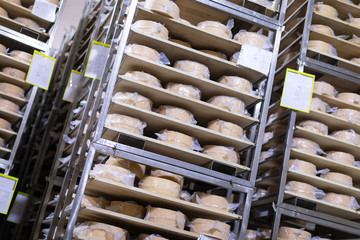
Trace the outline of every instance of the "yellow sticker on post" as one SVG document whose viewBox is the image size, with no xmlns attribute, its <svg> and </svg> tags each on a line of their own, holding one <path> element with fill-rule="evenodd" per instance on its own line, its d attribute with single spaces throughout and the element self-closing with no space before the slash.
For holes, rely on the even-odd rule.
<svg viewBox="0 0 360 240">
<path fill-rule="evenodd" d="M 92 44 L 84 76 L 86 77 L 95 79 L 100 80 L 106 66 L 106 63 L 110 49 L 110 45 L 95 41 L 93 41 Z"/>
<path fill-rule="evenodd" d="M 0 173 L 0 200 L 1 198 L 0 205 L 0 213 L 5 215 L 8 214 L 9 208 L 17 186 L 18 178 L 6 175 Z"/>
<path fill-rule="evenodd" d="M 299 111 L 308 113 L 310 112 L 310 108 L 313 91 L 313 88 L 315 77 L 314 75 L 297 71 L 292 69 L 287 68 L 283 89 L 280 106 Z"/>
</svg>

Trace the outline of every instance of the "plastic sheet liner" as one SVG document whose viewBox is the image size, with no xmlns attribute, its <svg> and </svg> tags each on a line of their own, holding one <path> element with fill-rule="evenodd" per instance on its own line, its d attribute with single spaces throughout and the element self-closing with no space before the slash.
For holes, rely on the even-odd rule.
<svg viewBox="0 0 360 240">
<path fill-rule="evenodd" d="M 330 113 L 333 115 L 347 120 L 354 123 L 360 124 L 360 111 L 355 110 L 351 109 L 347 109 L 337 108 L 339 109 L 335 109 Z"/>
<path fill-rule="evenodd" d="M 337 139 L 347 142 L 349 142 L 356 145 L 360 145 L 360 135 L 355 132 L 354 130 L 350 129 L 351 130 L 347 130 L 335 131 L 329 135 Z"/>
<path fill-rule="evenodd" d="M 146 0 L 143 7 L 153 11 L 161 14 L 174 19 L 179 19 L 180 17 L 180 10 L 178 6 L 172 1 L 168 0 Z"/>
<path fill-rule="evenodd" d="M 90 171 L 90 175 L 96 176 L 114 181 L 120 183 L 130 186 L 134 186 L 135 174 L 124 168 L 119 167 L 111 165 L 100 164 L 96 164 L 93 169 L 93 170 Z"/>
</svg>

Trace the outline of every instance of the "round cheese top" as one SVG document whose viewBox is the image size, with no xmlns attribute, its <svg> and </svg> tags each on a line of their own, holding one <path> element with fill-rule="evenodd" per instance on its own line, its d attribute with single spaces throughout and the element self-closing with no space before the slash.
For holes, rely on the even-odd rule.
<svg viewBox="0 0 360 240">
<path fill-rule="evenodd" d="M 146 211 L 145 207 L 139 205 L 134 202 L 113 201 L 112 201 L 108 207 L 105 209 L 112 211 L 130 216 L 143 219 L 145 216 L 145 211 Z"/>
<path fill-rule="evenodd" d="M 144 109 L 150 111 L 152 110 L 152 101 L 149 99 L 141 95 L 136 92 L 118 92 L 116 93 L 115 93 L 112 99 L 115 102 L 128 104 L 136 107 Z"/>
<path fill-rule="evenodd" d="M 218 239 L 228 239 L 230 234 L 230 225 L 227 224 L 219 221 L 211 220 L 200 218 L 194 218 L 191 223 L 190 230 L 190 232 L 193 232 L 208 236 L 217 238 Z"/>
<path fill-rule="evenodd" d="M 328 135 L 328 126 L 322 123 L 316 121 L 308 120 L 307 121 L 303 121 L 298 124 L 298 125 L 307 130 L 321 134 L 326 135 Z"/>
<path fill-rule="evenodd" d="M 183 71 L 200 78 L 204 78 L 209 79 L 210 77 L 210 72 L 208 67 L 203 64 L 194 61 L 184 60 L 180 60 L 175 62 L 174 67 L 175 68 Z"/>
<path fill-rule="evenodd" d="M 349 24 L 359 28 L 360 26 L 360 18 L 349 18 L 351 19 L 347 19 L 346 22 L 350 23 Z"/>
<path fill-rule="evenodd" d="M 142 33 L 148 34 L 152 36 L 167 40 L 168 38 L 169 31 L 160 23 L 154 21 L 146 20 L 139 20 L 132 24 L 132 29 Z"/>
<path fill-rule="evenodd" d="M 341 93 L 337 94 L 336 98 L 338 98 L 338 99 L 348 103 L 355 104 L 360 104 L 360 95 L 355 93 L 349 93 L 343 92 L 345 93 Z"/>
<path fill-rule="evenodd" d="M 138 240 L 169 240 L 167 239 L 162 237 L 158 235 L 150 234 L 152 235 L 144 234 L 140 234 L 137 239 Z"/>
<path fill-rule="evenodd" d="M 320 148 L 318 144 L 310 140 L 303 138 L 293 138 L 292 143 L 292 148 L 297 149 L 303 151 L 307 153 L 313 154 L 317 154 Z"/>
<path fill-rule="evenodd" d="M 182 108 L 175 107 L 173 106 L 163 105 L 158 108 L 158 113 L 177 120 L 192 124 L 196 124 L 198 122 L 194 119 L 194 115 L 190 112 L 189 111 Z"/>
<path fill-rule="evenodd" d="M 29 28 L 36 29 L 40 29 L 40 25 L 34 21 L 30 19 L 21 17 L 17 17 L 13 20 L 20 23 L 24 25 Z"/>
<path fill-rule="evenodd" d="M 125 49 L 125 53 L 131 55 L 135 55 L 144 59 L 151 61 L 160 62 L 160 54 L 155 50 L 149 47 L 143 45 L 135 44 L 129 44 L 131 45 L 127 45 Z"/>
<path fill-rule="evenodd" d="M 172 1 L 168 0 L 145 0 L 144 8 L 146 8 L 153 11 L 171 18 L 175 19 L 179 19 L 180 17 L 180 10 L 178 6 Z"/>
<path fill-rule="evenodd" d="M 341 131 L 336 131 L 331 133 L 330 136 L 334 137 L 335 138 L 343 141 L 352 143 L 358 145 L 360 145 L 360 135 L 355 132 L 356 131 L 350 130 L 339 130 Z"/>
<path fill-rule="evenodd" d="M 186 220 L 186 216 L 182 213 L 179 211 L 175 211 L 163 208 L 153 207 L 148 207 L 146 215 L 144 219 L 155 223 L 161 225 L 163 225 L 180 229 L 184 229 L 185 227 Z"/>
<path fill-rule="evenodd" d="M 3 82 L 0 82 L 0 92 L 2 92 L 6 94 L 14 97 L 18 97 L 23 98 L 24 96 L 24 90 L 21 88 L 15 85 Z"/>
<path fill-rule="evenodd" d="M 138 134 L 143 134 L 143 130 L 146 126 L 146 123 L 145 123 L 138 119 L 124 115 L 118 114 L 109 114 L 107 116 L 105 125 L 113 127 L 121 131 L 126 131 Z"/>
<path fill-rule="evenodd" d="M 96 176 L 114 181 L 120 183 L 131 186 L 135 185 L 134 184 L 135 174 L 134 174 L 130 171 L 127 169 L 113 165 L 105 164 L 96 164 L 93 169 L 90 173 L 91 175 Z"/>
<path fill-rule="evenodd" d="M 4 119 L 0 118 L 0 128 L 7 129 L 11 129 L 11 124 L 9 122 Z"/>
<path fill-rule="evenodd" d="M 215 21 L 204 21 L 199 23 L 198 23 L 197 27 L 203 30 L 225 38 L 230 38 L 231 40 L 232 36 L 231 29 L 219 22 Z"/>
<path fill-rule="evenodd" d="M 330 159 L 335 161 L 354 166 L 355 164 L 355 157 L 352 155 L 348 153 L 339 151 L 329 151 L 327 152 L 326 153 L 326 157 Z"/>
<path fill-rule="evenodd" d="M 314 198 L 315 198 L 315 194 L 316 188 L 309 184 L 301 182 L 295 181 L 291 181 L 289 182 L 288 182 L 285 189 L 292 192 L 296 193 L 305 197 Z"/>
<path fill-rule="evenodd" d="M 201 91 L 197 88 L 191 85 L 182 84 L 178 83 L 168 83 L 166 87 L 166 90 L 168 90 L 172 92 L 174 92 L 188 98 L 192 98 L 198 100 L 200 100 L 201 96 Z"/>
<path fill-rule="evenodd" d="M 151 176 L 157 177 L 170 180 L 179 184 L 181 188 L 182 188 L 184 181 L 184 177 L 180 175 L 166 171 L 159 169 L 154 168 L 154 169 L 151 170 Z"/>
<path fill-rule="evenodd" d="M 2 69 L 2 73 L 3 73 L 10 76 L 21 80 L 25 80 L 26 76 L 26 73 L 22 71 L 15 68 L 10 67 L 6 67 Z"/>
<path fill-rule="evenodd" d="M 176 131 L 166 130 L 161 130 L 157 136 L 158 136 L 157 139 L 169 144 L 177 146 L 183 148 L 189 149 L 193 149 L 194 141 L 194 140 L 192 137 L 182 133 Z"/>
<path fill-rule="evenodd" d="M 314 7 L 314 12 L 315 12 L 322 15 L 332 18 L 337 18 L 338 14 L 337 10 L 333 7 L 332 6 L 320 3 L 316 3 Z"/>
<path fill-rule="evenodd" d="M 170 41 L 184 46 L 191 48 L 191 44 L 188 42 L 187 42 L 180 40 L 171 38 L 170 40 L 169 38 Z"/>
<path fill-rule="evenodd" d="M 239 159 L 240 159 L 239 154 L 230 147 L 221 146 L 215 145 L 205 145 L 204 148 L 203 153 L 207 155 L 211 156 L 219 160 L 223 161 L 227 161 L 235 163 L 238 163 Z"/>
<path fill-rule="evenodd" d="M 129 160 L 114 156 L 110 156 L 108 160 L 107 160 L 105 164 L 112 165 L 120 167 L 127 169 L 133 173 L 135 174 L 138 179 L 142 179 L 144 177 L 146 169 L 146 166 Z"/>
<path fill-rule="evenodd" d="M 311 240 L 312 235 L 308 232 L 301 229 L 299 229 L 288 227 L 280 227 L 279 232 L 279 237 L 280 239 L 293 240 Z"/>
<path fill-rule="evenodd" d="M 253 86 L 251 82 L 244 78 L 243 78 L 236 76 L 222 76 L 222 77 L 218 79 L 218 82 L 227 86 L 234 89 L 246 92 L 247 93 L 251 93 L 253 89 Z"/>
<path fill-rule="evenodd" d="M 7 51 L 7 49 L 4 45 L 0 44 L 0 52 L 1 54 L 5 54 Z M 1 7 L 0 9 L 0 16 L 1 14 Z"/>
<path fill-rule="evenodd" d="M 318 24 L 314 24 L 310 26 L 310 29 L 313 31 L 315 31 L 326 35 L 335 36 L 334 31 L 329 26 Z"/>
<path fill-rule="evenodd" d="M 207 54 L 217 57 L 222 59 L 227 60 L 227 56 L 223 53 L 218 51 L 208 50 L 198 50 L 200 51 Z"/>
<path fill-rule="evenodd" d="M 351 109 L 344 109 L 338 108 L 331 112 L 331 114 L 336 116 L 358 124 L 360 124 L 360 111 L 355 110 Z"/>
<path fill-rule="evenodd" d="M 311 163 L 301 160 L 295 159 L 291 159 L 290 158 L 289 163 L 288 167 L 290 171 L 291 170 L 301 172 L 306 174 L 313 175 L 315 176 L 317 172 L 316 172 L 317 170 L 315 165 Z"/>
<path fill-rule="evenodd" d="M 231 112 L 240 113 L 244 114 L 245 112 L 245 103 L 241 100 L 235 97 L 225 96 L 215 96 L 210 99 L 207 101 L 211 104 L 225 109 L 230 111 Z"/>
<path fill-rule="evenodd" d="M 229 202 L 227 198 L 220 196 L 212 194 L 208 194 L 199 192 L 196 192 L 193 197 L 193 202 L 198 204 L 212 208 L 219 209 L 223 211 L 228 211 L 229 206 Z"/>
<path fill-rule="evenodd" d="M 88 206 L 101 208 L 105 209 L 110 203 L 102 197 L 93 197 L 85 195 L 84 195 L 82 199 L 81 204 L 83 206 Z"/>
<path fill-rule="evenodd" d="M 308 48 L 315 51 L 322 53 L 331 55 L 336 56 L 337 56 L 337 52 L 335 48 L 330 44 L 320 40 L 310 40 L 308 43 Z"/>
<path fill-rule="evenodd" d="M 180 196 L 181 188 L 179 183 L 163 178 L 151 176 L 147 176 L 141 180 L 139 184 L 139 188 L 152 192 L 174 198 L 180 198 Z"/>
<path fill-rule="evenodd" d="M 162 87 L 160 80 L 148 73 L 147 73 L 140 71 L 128 71 L 124 76 L 128 77 L 133 80 L 139 81 L 149 85 L 158 87 Z"/>
<path fill-rule="evenodd" d="M 84 222 L 79 225 L 75 226 L 73 233 L 75 237 L 79 238 L 80 239 L 94 239 L 115 240 L 126 240 L 130 237 L 127 231 L 121 228 L 106 224 L 102 223 L 89 221 L 90 222 Z"/>
<path fill-rule="evenodd" d="M 6 111 L 10 112 L 17 113 L 19 112 L 20 108 L 18 105 L 8 100 L 0 98 L 0 109 Z"/>
<path fill-rule="evenodd" d="M 330 106 L 328 104 L 317 97 L 313 98 L 312 97 L 310 109 L 313 110 L 324 112 L 326 112 L 329 108 L 330 110 Z"/>
<path fill-rule="evenodd" d="M 330 84 L 326 82 L 322 81 L 316 81 L 314 82 L 313 91 L 316 93 L 322 95 L 330 96 L 331 97 L 335 97 L 335 96 L 337 92 L 335 88 Z"/>
<path fill-rule="evenodd" d="M 330 181 L 336 182 L 342 184 L 349 186 L 353 186 L 353 182 L 351 177 L 347 175 L 341 173 L 333 172 L 330 172 L 323 174 L 321 177 Z"/>
<path fill-rule="evenodd" d="M 28 63 L 30 63 L 32 59 L 32 54 L 30 54 L 26 52 L 17 50 L 14 50 L 10 52 L 9 55 L 18 60 L 21 61 Z"/>
<path fill-rule="evenodd" d="M 243 129 L 239 126 L 237 124 L 217 119 L 219 120 L 214 120 L 208 123 L 208 124 L 207 128 L 221 133 L 225 135 L 233 137 L 242 139 L 243 137 Z"/>
<path fill-rule="evenodd" d="M 241 44 L 246 44 L 259 48 L 266 50 L 271 50 L 272 48 L 272 44 L 269 38 L 261 34 L 253 32 L 249 32 L 242 30 L 241 30 L 234 36 L 234 40 L 238 41 Z"/>
<path fill-rule="evenodd" d="M 350 196 L 341 194 L 331 193 L 326 193 L 326 195 L 324 199 L 323 200 L 329 203 L 334 204 L 334 205 L 343 207 L 348 208 L 352 208 L 352 200 Z"/>
</svg>

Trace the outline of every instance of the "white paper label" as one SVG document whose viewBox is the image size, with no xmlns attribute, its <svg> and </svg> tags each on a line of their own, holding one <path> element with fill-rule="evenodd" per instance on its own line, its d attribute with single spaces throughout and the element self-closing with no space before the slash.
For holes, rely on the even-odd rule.
<svg viewBox="0 0 360 240">
<path fill-rule="evenodd" d="M 104 71 L 109 52 L 110 48 L 110 46 L 94 41 L 92 44 L 91 50 L 86 69 L 85 74 L 86 77 L 92 78 L 100 80 L 101 76 Z"/>
<path fill-rule="evenodd" d="M 55 64 L 56 59 L 52 58 L 41 53 L 35 50 L 33 56 L 29 70 L 26 78 L 26 82 L 30 84 L 34 85 L 45 90 L 48 90 L 52 75 Z"/>
<path fill-rule="evenodd" d="M 78 90 L 81 86 L 81 84 L 82 74 L 76 71 L 72 70 L 67 86 L 64 93 L 63 100 L 71 102 L 75 101 L 76 95 Z"/>
<path fill-rule="evenodd" d="M 280 106 L 308 113 L 310 110 L 310 106 L 312 97 L 314 80 L 315 76 L 308 74 L 299 72 L 291 69 L 287 69 L 286 76 L 284 84 L 282 96 Z"/>
<path fill-rule="evenodd" d="M 45 20 L 50 22 L 54 22 L 56 17 L 56 13 L 57 5 L 56 5 L 45 0 L 35 0 L 34 5 L 31 13 Z"/>
<path fill-rule="evenodd" d="M 29 200 L 29 196 L 26 194 L 19 192 L 16 197 L 13 205 L 7 219 L 10 222 L 20 224 L 25 211 Z"/>
<path fill-rule="evenodd" d="M 269 72 L 272 58 L 272 52 L 255 47 L 250 45 L 244 44 L 243 44 L 240 51 L 239 56 L 237 60 L 237 65 L 243 66 L 252 69 L 261 73 L 267 76 Z"/>
<path fill-rule="evenodd" d="M 0 175 L 0 213 L 5 214 L 7 214 L 16 186 L 17 182 L 17 179 L 4 175 Z"/>
</svg>

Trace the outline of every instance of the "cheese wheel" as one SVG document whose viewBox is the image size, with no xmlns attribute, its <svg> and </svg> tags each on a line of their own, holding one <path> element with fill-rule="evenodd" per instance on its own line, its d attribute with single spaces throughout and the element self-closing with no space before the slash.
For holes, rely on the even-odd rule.
<svg viewBox="0 0 360 240">
<path fill-rule="evenodd" d="M 324 112 L 326 112 L 329 108 L 330 110 L 330 106 L 328 104 L 317 97 L 313 98 L 312 97 L 310 109 L 313 110 Z"/>
<path fill-rule="evenodd" d="M 21 88 L 15 85 L 7 83 L 1 82 L 0 83 L 0 92 L 6 93 L 6 94 L 14 97 L 18 97 L 23 98 L 24 96 L 24 90 Z"/>
<path fill-rule="evenodd" d="M 241 30 L 234 36 L 234 40 L 239 42 L 241 44 L 245 44 L 249 45 L 266 50 L 271 50 L 272 48 L 272 44 L 269 38 L 261 34 L 253 32 L 249 32 L 242 30 Z"/>
<path fill-rule="evenodd" d="M 151 86 L 162 87 L 160 81 L 160 80 L 148 73 L 147 73 L 140 71 L 130 71 L 123 75 L 133 80 L 139 81 L 146 84 Z"/>
<path fill-rule="evenodd" d="M 207 128 L 221 133 L 225 135 L 233 137 L 242 139 L 243 137 L 243 129 L 239 126 L 237 124 L 217 119 L 219 120 L 214 120 L 208 123 L 208 124 Z"/>
<path fill-rule="evenodd" d="M 360 65 L 360 58 L 353 58 L 349 61 L 351 62 L 355 64 L 356 64 Z"/>
<path fill-rule="evenodd" d="M 0 8 L 0 16 L 7 18 L 9 17 L 7 11 L 1 7 Z"/>
<path fill-rule="evenodd" d="M 9 55 L 18 60 L 21 61 L 28 63 L 30 63 L 32 59 L 32 54 L 30 54 L 26 52 L 17 50 L 14 50 L 10 52 Z"/>
<path fill-rule="evenodd" d="M 89 221 L 90 222 L 84 222 L 79 225 L 75 226 L 73 233 L 76 238 L 81 239 L 91 239 L 112 240 L 126 240 L 130 237 L 127 231 L 121 228 L 106 224 L 102 223 Z"/>
<path fill-rule="evenodd" d="M 181 41 L 183 40 L 173 39 L 171 37 L 170 41 L 184 46 L 191 48 L 191 44 L 189 42 Z"/>
<path fill-rule="evenodd" d="M 271 176 L 275 176 L 280 174 L 280 169 L 277 167 L 273 167 L 262 173 L 261 177 L 263 178 Z"/>
<path fill-rule="evenodd" d="M 318 3 L 315 4 L 313 11 L 319 14 L 332 18 L 337 18 L 338 14 L 337 10 L 333 7 L 329 5 L 323 4 L 318 2 Z"/>
<path fill-rule="evenodd" d="M 106 118 L 106 120 L 105 125 L 113 127 L 120 131 L 126 131 L 138 134 L 143 134 L 143 130 L 146 126 L 146 123 L 139 120 L 139 119 L 119 114 L 108 114 Z"/>
<path fill-rule="evenodd" d="M 192 220 L 190 227 L 190 232 L 193 232 L 212 237 L 219 239 L 228 239 L 230 234 L 230 225 L 227 224 L 219 221 L 210 220 L 201 218 L 196 218 Z"/>
<path fill-rule="evenodd" d="M 354 38 L 347 40 L 350 42 L 357 45 L 360 45 L 360 38 L 358 37 L 352 37 Z"/>
<path fill-rule="evenodd" d="M 215 96 L 208 100 L 209 103 L 216 106 L 223 108 L 230 111 L 231 112 L 240 113 L 244 114 L 245 112 L 245 103 L 241 100 L 235 97 L 225 96 Z"/>
<path fill-rule="evenodd" d="M 156 135 L 158 136 L 157 139 L 166 143 L 183 148 L 190 149 L 194 149 L 195 140 L 191 137 L 185 134 L 178 132 L 164 129 L 157 134 Z"/>
<path fill-rule="evenodd" d="M 7 49 L 4 45 L 0 44 L 0 54 L 5 54 L 7 51 Z M 1 14 L 1 7 L 0 9 L 0 16 Z"/>
<path fill-rule="evenodd" d="M 0 98 L 0 110 L 6 111 L 14 113 L 18 113 L 20 109 L 20 107 L 16 104 L 8 100 Z"/>
<path fill-rule="evenodd" d="M 360 104 L 360 95 L 355 93 L 349 93 L 343 92 L 345 93 L 341 93 L 337 94 L 336 98 L 338 98 L 338 99 L 348 103 L 355 104 Z"/>
<path fill-rule="evenodd" d="M 245 240 L 257 240 L 257 231 L 255 230 L 249 230 L 249 228 L 246 232 Z"/>
<path fill-rule="evenodd" d="M 360 145 L 360 135 L 358 134 L 353 130 L 343 130 L 339 131 L 335 131 L 329 135 L 335 138 L 343 141 L 352 143 L 358 145 Z"/>
<path fill-rule="evenodd" d="M 174 119 L 184 122 L 192 124 L 196 124 L 198 122 L 194 119 L 194 115 L 190 112 L 182 108 L 175 107 L 173 106 L 163 105 L 158 108 L 158 113 L 168 117 Z"/>
<path fill-rule="evenodd" d="M 258 228 L 257 231 L 258 236 L 257 240 L 259 240 L 270 239 L 271 235 L 271 229 L 262 228 Z"/>
<path fill-rule="evenodd" d="M 208 67 L 203 64 L 194 61 L 184 60 L 180 60 L 175 62 L 174 67 L 175 68 L 183 71 L 200 78 L 204 78 L 209 79 L 210 77 L 210 72 Z"/>
<path fill-rule="evenodd" d="M 351 19 L 347 19 L 346 22 L 350 23 L 349 24 L 354 26 L 355 27 L 360 28 L 360 18 L 349 18 Z"/>
<path fill-rule="evenodd" d="M 296 159 L 291 159 L 289 160 L 289 164 L 288 166 L 289 170 L 297 171 L 300 172 L 311 175 L 315 176 L 317 174 L 316 170 L 317 171 L 316 167 L 314 164 L 304 161 Z"/>
<path fill-rule="evenodd" d="M 168 0 L 146 0 L 144 6 L 144 8 L 146 8 L 150 10 L 166 16 L 175 19 L 179 19 L 180 17 L 180 10 L 178 6 L 172 1 Z"/>
<path fill-rule="evenodd" d="M 335 109 L 335 110 L 331 112 L 331 114 L 336 116 L 347 120 L 354 123 L 360 124 L 360 111 L 355 110 L 351 109 L 344 109 L 338 108 L 340 109 Z"/>
<path fill-rule="evenodd" d="M 308 120 L 307 121 L 303 121 L 298 124 L 298 125 L 307 130 L 321 134 L 326 135 L 328 135 L 328 126 L 322 123 L 316 121 Z"/>
<path fill-rule="evenodd" d="M 327 35 L 331 36 L 335 36 L 334 31 L 329 26 L 318 24 L 314 24 L 310 26 L 310 28 L 313 32 L 314 31 Z"/>
<path fill-rule="evenodd" d="M 150 174 L 151 176 L 160 178 L 167 179 L 174 182 L 178 183 L 180 186 L 180 188 L 182 188 L 184 183 L 184 177 L 180 175 L 166 171 L 159 169 L 153 168 L 155 169 L 152 169 Z"/>
<path fill-rule="evenodd" d="M 146 170 L 146 166 L 129 160 L 114 156 L 110 156 L 108 160 L 107 160 L 105 164 L 110 165 L 112 165 L 120 167 L 127 169 L 133 173 L 135 174 L 138 179 L 142 179 L 144 177 Z"/>
<path fill-rule="evenodd" d="M 163 208 L 153 207 L 148 207 L 145 218 L 144 219 L 155 223 L 161 225 L 178 228 L 179 229 L 185 229 L 186 217 L 183 213 L 179 211 L 175 211 Z"/>
<path fill-rule="evenodd" d="M 156 37 L 167 40 L 168 38 L 169 31 L 160 23 L 154 21 L 146 20 L 139 20 L 132 24 L 132 29 L 137 31 L 143 33 Z"/>
<path fill-rule="evenodd" d="M 116 93 L 115 93 L 112 99 L 115 102 L 119 103 L 123 103 L 127 104 L 140 108 L 150 111 L 151 111 L 152 107 L 152 101 L 149 99 L 141 95 L 136 92 L 118 92 Z"/>
<path fill-rule="evenodd" d="M 253 89 L 253 86 L 251 82 L 244 78 L 243 78 L 236 76 L 222 76 L 222 77 L 218 79 L 218 82 L 229 87 L 233 89 L 242 91 L 244 92 L 251 93 Z"/>
<path fill-rule="evenodd" d="M 225 25 L 219 22 L 215 21 L 204 21 L 199 23 L 198 23 L 197 27 L 207 32 L 209 32 L 218 36 L 219 36 L 226 38 L 230 38 L 231 40 L 232 36 L 231 29 Z"/>
<path fill-rule="evenodd" d="M 145 207 L 139 205 L 134 202 L 126 201 L 128 202 L 118 201 L 112 201 L 108 207 L 105 209 L 112 211 L 130 216 L 143 219 L 145 216 L 145 211 L 146 211 Z"/>
<path fill-rule="evenodd" d="M 334 205 L 343 207 L 348 208 L 352 208 L 352 206 L 353 206 L 351 197 L 347 195 L 332 193 L 327 193 L 323 200 L 329 203 L 334 204 Z"/>
<path fill-rule="evenodd" d="M 292 143 L 292 148 L 295 149 L 303 151 L 307 153 L 313 154 L 317 154 L 320 149 L 319 145 L 316 143 L 310 140 L 303 138 L 293 138 Z"/>
<path fill-rule="evenodd" d="M 337 56 L 337 52 L 335 48 L 330 44 L 320 40 L 310 40 L 308 43 L 308 49 L 309 49 L 325 54 L 334 55 L 332 56 Z"/>
<path fill-rule="evenodd" d="M 169 239 L 164 238 L 159 235 L 150 234 L 152 235 L 144 234 L 140 234 L 137 238 L 136 240 L 167 240 Z"/>
<path fill-rule="evenodd" d="M 94 207 L 101 208 L 105 209 L 110 203 L 102 197 L 93 197 L 84 195 L 82 199 L 81 204 L 83 206 L 89 206 Z"/>
<path fill-rule="evenodd" d="M 4 119 L 0 118 L 0 128 L 7 129 L 11 129 L 11 124 L 9 122 Z"/>
<path fill-rule="evenodd" d="M 21 0 L 5 0 L 8 2 L 22 6 L 21 5 Z"/>
<path fill-rule="evenodd" d="M 305 197 L 314 198 L 315 198 L 315 194 L 316 188 L 313 186 L 309 184 L 301 182 L 295 181 L 289 181 L 285 187 L 286 190 L 296 193 Z"/>
<path fill-rule="evenodd" d="M 329 159 L 345 164 L 353 166 L 355 165 L 355 157 L 352 155 L 348 153 L 337 151 L 329 151 L 327 152 L 326 153 L 326 157 Z"/>
<path fill-rule="evenodd" d="M 229 207 L 229 202 L 227 198 L 220 196 L 212 194 L 208 194 L 200 192 L 196 192 L 194 195 L 193 200 L 193 202 L 198 204 L 201 205 L 212 208 L 217 209 L 224 211 L 228 211 Z"/>
<path fill-rule="evenodd" d="M 135 44 L 129 44 L 131 45 L 127 45 L 125 49 L 125 53 L 129 55 L 134 55 L 142 58 L 143 59 L 151 61 L 160 62 L 160 54 L 155 50 L 149 47 L 143 45 Z"/>
<path fill-rule="evenodd" d="M 227 56 L 223 53 L 218 51 L 206 50 L 198 50 L 202 52 L 216 57 L 219 58 L 226 60 L 227 60 Z"/>
<path fill-rule="evenodd" d="M 322 81 L 315 81 L 314 84 L 313 88 L 313 92 L 318 94 L 332 97 L 336 97 L 335 96 L 337 92 L 334 87 L 330 84 L 326 82 Z"/>
<path fill-rule="evenodd" d="M 166 87 L 167 90 L 171 91 L 188 98 L 194 98 L 192 99 L 200 100 L 201 96 L 201 93 L 199 89 L 191 85 L 188 85 L 176 83 L 168 83 Z"/>
<path fill-rule="evenodd" d="M 203 153 L 212 157 L 213 157 L 218 160 L 229 162 L 238 163 L 239 159 L 240 159 L 239 155 L 232 147 L 228 147 L 215 145 L 207 145 L 202 148 L 204 148 Z"/>
<path fill-rule="evenodd" d="M 2 73 L 3 73 L 10 76 L 21 80 L 25 80 L 26 76 L 26 73 L 22 71 L 15 68 L 10 67 L 6 67 L 2 69 Z"/>
<path fill-rule="evenodd" d="M 131 186 L 135 185 L 134 184 L 135 176 L 132 172 L 127 169 L 120 167 L 112 165 L 106 164 L 96 164 L 93 169 L 90 173 L 93 176 L 95 176 L 103 178 L 108 179 L 115 182 Z"/>
<path fill-rule="evenodd" d="M 299 229 L 288 227 L 280 227 L 279 232 L 279 239 L 290 240 L 310 240 L 312 235 L 308 232 L 301 229 Z"/>
<path fill-rule="evenodd" d="M 40 25 L 34 21 L 30 19 L 21 17 L 17 17 L 13 20 L 15 21 L 21 24 L 22 24 L 27 27 L 30 28 L 39 30 L 40 29 Z"/>
<path fill-rule="evenodd" d="M 170 197 L 175 198 L 180 198 L 180 193 L 181 189 L 179 184 L 176 182 L 167 179 L 156 177 L 151 176 L 147 176 L 141 180 L 139 184 L 139 188 L 152 192 L 153 192 Z"/>
<path fill-rule="evenodd" d="M 336 182 L 342 184 L 349 186 L 353 186 L 353 181 L 351 177 L 347 175 L 341 173 L 333 172 L 327 172 L 329 173 L 322 174 L 321 177 L 330 181 Z"/>
</svg>

